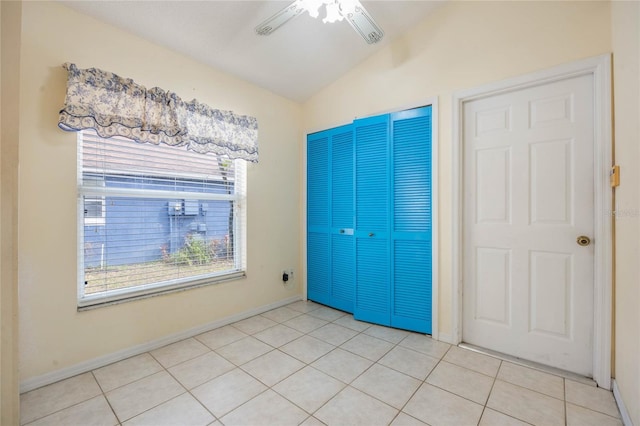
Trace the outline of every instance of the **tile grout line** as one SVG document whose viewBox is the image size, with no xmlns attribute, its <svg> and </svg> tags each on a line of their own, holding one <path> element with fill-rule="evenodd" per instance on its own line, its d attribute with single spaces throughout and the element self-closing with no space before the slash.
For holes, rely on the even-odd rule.
<svg viewBox="0 0 640 426">
<path fill-rule="evenodd" d="M 566 383 L 566 378 L 563 378 L 562 382 L 563 388 L 563 399 L 564 405 L 563 403 L 564 411 L 564 417 L 565 425 L 568 425 L 568 409 L 567 402 Z"/>
<path fill-rule="evenodd" d="M 335 348 L 340 348 L 349 352 L 355 355 L 360 356 L 360 355 L 341 347 L 346 343 L 361 334 L 371 337 L 376 338 L 394 345 L 382 356 L 359 375 L 350 382 L 346 387 L 353 387 L 352 384 L 357 378 L 361 376 L 372 367 L 376 364 L 386 367 L 401 374 L 406 374 L 391 367 L 384 366 L 383 364 L 379 364 L 380 359 L 382 359 L 387 354 L 395 348 L 399 346 L 406 349 L 414 351 L 412 348 L 408 347 L 401 346 L 400 344 L 404 339 L 396 343 L 379 337 L 370 335 L 365 332 L 373 326 L 371 326 L 359 332 L 351 338 L 344 342 Z M 499 358 L 489 355 L 485 354 L 481 354 L 497 360 L 500 362 L 498 369 L 495 376 L 486 376 L 492 378 L 492 385 L 490 389 L 484 404 L 479 404 L 477 405 L 482 405 L 483 409 L 479 421 L 481 420 L 488 405 L 489 400 L 494 388 L 495 384 L 498 380 L 498 373 L 500 368 L 505 361 Z M 567 378 L 550 373 L 546 373 L 558 377 L 562 379 L 563 387 L 563 395 L 565 395 L 562 400 L 564 403 L 564 408 L 565 424 L 567 424 L 566 392 L 564 392 L 565 388 L 565 382 Z M 553 398 L 559 401 L 559 398 L 555 397 L 539 391 L 518 384 L 505 381 L 505 382 L 523 389 L 531 391 L 541 395 Z M 427 379 L 431 374 L 438 366 L 442 361 L 445 361 L 444 358 L 449 351 L 452 345 L 443 356 L 439 358 L 437 363 L 427 376 L 422 382 L 422 384 L 432 384 L 427 383 Z M 432 385 L 446 392 L 457 396 L 477 404 L 477 402 L 474 401 L 457 394 L 449 391 L 445 389 L 441 388 L 436 385 Z M 405 408 L 407 404 L 415 394 L 419 388 L 412 394 L 412 395 L 398 412 L 394 418 L 394 419 L 402 412 L 408 415 L 408 414 L 401 411 Z M 377 400 L 386 404 L 395 409 L 397 409 L 384 401 L 380 400 L 374 396 L 364 392 L 367 395 L 372 397 Z M 470 369 L 465 366 L 462 366 L 455 363 L 451 363 L 456 366 L 472 371 L 476 371 Z M 517 420 L 523 421 L 512 416 L 508 414 L 497 411 L 502 414 Z M 522 365 L 522 367 L 532 369 L 536 371 L 546 372 L 523 365 Z M 339 318 L 329 323 L 330 324 L 335 323 Z M 591 410 L 595 412 L 601 413 L 600 411 L 595 410 L 597 411 Z M 311 331 L 306 334 L 308 335 L 313 331 Z M 340 324 L 334 324 L 340 326 Z M 487 375 L 477 372 L 480 374 Z M 602 413 L 603 414 L 607 415 L 606 413 Z M 355 388 L 354 389 L 359 390 Z"/>
<path fill-rule="evenodd" d="M 103 396 L 107 402 L 114 415 L 120 424 L 119 419 L 113 410 L 100 385 L 95 378 L 92 371 L 87 371 L 89 372 L 79 374 L 79 375 L 71 377 L 71 378 L 79 376 L 83 374 L 91 373 L 92 376 L 96 382 L 100 390 L 100 394 L 77 402 L 65 407 L 58 409 L 40 417 L 36 418 L 26 423 L 19 422 L 19 426 L 28 426 L 34 423 L 53 415 L 61 412 L 80 405 L 98 397 Z M 52 385 L 56 383 L 52 383 Z M 34 389 L 34 391 L 38 389 Z"/>
<path fill-rule="evenodd" d="M 92 376 L 99 388 L 101 392 L 101 394 L 107 403 L 115 418 L 116 418 L 117 424 L 122 424 L 122 423 L 119 417 L 115 411 L 111 403 L 107 397 L 106 393 L 95 375 L 94 370 L 92 370 L 91 373 Z"/>
<path fill-rule="evenodd" d="M 308 316 L 325 321 L 327 321 L 327 323 L 308 332 L 303 335 L 308 336 L 314 338 L 316 337 L 309 335 L 313 332 L 327 325 L 332 324 L 350 330 L 357 332 L 355 335 L 340 344 L 341 345 L 336 346 L 324 340 L 319 339 L 324 342 L 330 344 L 335 347 L 330 351 L 318 358 L 319 359 L 325 356 L 339 348 L 351 354 L 362 358 L 372 362 L 372 364 L 364 370 L 357 376 L 347 383 L 339 379 L 337 379 L 346 385 L 337 393 L 314 411 L 310 415 L 309 417 L 313 417 L 315 413 L 319 411 L 323 407 L 336 397 L 339 393 L 343 392 L 347 388 L 351 388 L 368 396 L 384 404 L 397 411 L 396 416 L 395 414 L 394 419 L 402 412 L 406 415 L 409 415 L 402 411 L 408 402 L 418 390 L 420 387 L 419 385 L 416 389 L 408 399 L 403 405 L 402 408 L 398 409 L 384 401 L 383 401 L 376 397 L 360 390 L 352 386 L 352 383 L 356 381 L 360 377 L 373 367 L 375 365 L 379 365 L 383 367 L 388 368 L 396 373 L 404 375 L 408 377 L 415 378 L 391 367 L 388 367 L 382 364 L 378 364 L 380 360 L 395 348 L 399 346 L 417 353 L 424 355 L 422 352 L 416 351 L 411 348 L 405 347 L 399 344 L 406 339 L 412 333 L 410 332 L 399 341 L 397 343 L 375 336 L 366 333 L 366 331 L 371 329 L 374 326 L 369 326 L 362 330 L 355 330 L 337 323 L 335 322 L 348 315 L 345 314 L 331 321 L 328 321 L 323 318 L 316 317 L 312 315 Z M 383 341 L 392 345 L 388 350 L 375 361 L 371 360 L 367 358 L 363 358 L 361 355 L 348 350 L 348 349 L 341 347 L 345 344 L 359 336 L 359 335 L 363 335 Z M 421 381 L 421 385 L 425 383 L 426 379 L 429 375 L 437 366 L 443 358 L 446 353 L 450 350 L 451 345 L 444 354 L 439 358 L 438 362 L 426 377 Z M 279 394 L 277 391 L 273 390 L 276 393 L 284 398 L 291 403 L 297 407 L 301 409 L 306 413 L 308 412 L 284 396 Z M 317 369 L 311 365 L 311 363 L 306 363 L 306 365 L 324 374 L 327 374 Z M 284 377 L 279 383 L 287 379 Z M 295 372 L 290 375 L 287 378 L 296 373 Z M 421 335 L 423 333 L 417 333 Z M 313 361 L 314 363 L 317 359 Z M 260 380 L 256 378 L 258 381 Z M 263 393 L 267 391 L 265 390 Z"/>
<path fill-rule="evenodd" d="M 165 403 L 181 396 L 188 393 L 196 399 L 201 406 L 203 404 L 175 377 L 168 369 L 187 362 L 188 362 L 201 356 L 205 355 L 210 352 L 215 352 L 218 356 L 222 356 L 216 352 L 205 344 L 197 339 L 193 336 L 194 339 L 205 347 L 207 348 L 207 352 L 186 360 L 180 362 L 170 367 L 167 367 L 164 365 L 151 353 L 153 351 L 148 351 L 141 354 L 135 355 L 137 356 L 147 354 L 160 366 L 160 370 L 146 375 L 130 382 L 121 385 L 114 388 L 108 391 L 111 392 L 123 388 L 127 386 L 141 381 L 156 374 L 163 372 L 168 373 L 166 374 L 178 383 L 178 385 L 185 391 L 180 393 L 180 394 L 160 403 L 141 412 L 126 420 L 127 421 L 151 410 Z M 102 396 L 107 403 L 118 424 L 122 424 L 122 420 L 120 419 L 118 415 L 115 411 L 102 386 L 95 375 L 95 373 L 99 368 L 97 368 L 86 373 L 90 373 L 92 378 L 98 387 L 100 393 L 93 397 L 82 400 L 75 403 L 66 407 L 61 408 L 58 410 L 50 412 L 29 422 L 29 424 L 73 407 L 77 406 L 97 397 Z M 222 357 L 224 359 L 228 361 L 237 368 L 241 368 L 240 366 Z M 123 360 L 103 366 L 102 368 L 124 361 Z M 211 414 L 214 419 L 218 420 L 216 416 L 212 412 Z M 246 333 L 241 330 L 237 329 L 239 331 L 249 336 L 253 336 Z M 185 339 L 174 343 L 179 343 L 189 339 Z M 267 353 L 271 352 L 274 350 L 278 350 L 275 348 Z M 305 313 L 300 313 L 299 317 Z M 210 412 L 205 406 L 204 408 L 209 412 Z M 267 386 L 268 390 L 272 387 Z M 130 357 L 126 359 L 134 358 L 135 357 Z M 245 363 L 240 365 L 247 364 Z"/>
<path fill-rule="evenodd" d="M 522 385 L 499 379 L 496 376 L 496 380 L 498 380 L 501 382 L 529 391 L 545 397 L 551 398 L 555 400 L 564 402 L 565 398 L 564 397 L 561 399 L 533 389 L 527 387 Z M 591 410 L 594 411 L 596 410 Z"/>
<path fill-rule="evenodd" d="M 502 360 L 500 360 L 498 366 L 498 368 L 495 375 L 492 379 L 492 384 L 485 401 L 480 418 L 478 420 L 478 425 L 479 425 L 482 419 L 487 408 L 491 409 L 488 405 L 489 400 L 493 391 L 500 369 L 502 365 Z"/>
<path fill-rule="evenodd" d="M 420 389 L 425 384 L 431 385 L 426 382 L 427 379 L 442 361 L 444 357 L 448 353 L 452 346 L 450 345 L 446 352 L 439 358 L 437 362 L 421 382 L 420 384 L 399 410 L 397 414 L 394 418 L 394 420 L 402 413 L 417 420 L 422 422 L 422 420 L 418 419 L 406 412 L 404 410 L 408 404 Z M 400 345 L 401 341 L 397 344 Z"/>
<path fill-rule="evenodd" d="M 187 388 L 183 383 L 168 370 L 170 369 L 163 366 L 168 374 L 178 383 L 185 389 L 185 393 L 181 393 L 181 394 L 174 397 L 145 411 L 146 412 L 161 405 L 173 400 L 183 395 L 188 394 L 201 406 L 209 413 L 211 414 L 214 420 L 208 424 L 219 421 L 218 417 L 212 412 L 192 393 L 192 389 Z M 175 365 L 169 368 L 177 366 L 207 354 L 203 354 L 199 356 Z M 134 418 L 142 414 L 141 413 L 133 417 Z M 215 352 L 209 348 L 211 352 Z M 193 387 L 194 389 L 200 385 Z M 227 373 L 223 373 L 222 375 Z"/>
<path fill-rule="evenodd" d="M 323 321 L 327 321 L 327 323 L 308 332 L 299 337 L 298 339 L 304 336 L 308 336 L 314 338 L 314 336 L 310 336 L 310 333 L 329 324 L 333 324 L 340 327 L 356 332 L 356 334 L 351 337 L 337 346 L 323 340 L 318 339 L 333 346 L 333 349 L 309 363 L 299 360 L 305 364 L 305 367 L 295 371 L 279 381 L 272 386 L 265 385 L 267 383 L 261 382 L 259 378 L 254 377 L 254 378 L 268 387 L 264 391 L 230 411 L 232 412 L 254 399 L 263 394 L 268 390 L 272 390 L 272 391 L 309 415 L 307 418 L 311 417 L 340 393 L 344 391 L 347 388 L 351 388 L 357 391 L 362 392 L 358 389 L 350 385 L 367 371 L 374 365 L 378 364 L 378 362 L 365 358 L 358 354 L 352 352 L 347 349 L 341 348 L 341 346 L 357 337 L 359 335 L 364 334 L 369 337 L 379 339 L 376 337 L 365 334 L 365 332 L 372 327 L 370 326 L 362 330 L 363 331 L 354 330 L 336 323 L 335 322 L 347 315 L 343 315 L 331 321 L 328 321 L 323 318 L 316 317 L 312 315 L 309 316 Z M 273 388 L 273 386 L 277 385 L 306 367 L 309 367 L 323 374 L 326 374 L 310 364 L 334 351 L 339 348 L 356 356 L 357 356 L 372 362 L 373 363 L 362 372 L 348 383 L 334 377 L 332 378 L 341 382 L 345 385 L 343 388 L 330 398 L 323 404 L 311 413 L 299 406 L 294 402 L 288 399 L 286 396 L 282 395 Z M 379 357 L 378 361 L 382 358 L 389 352 L 399 344 L 382 339 L 379 340 L 392 344 L 392 347 L 388 350 L 380 357 Z M 364 392 L 363 393 L 385 404 L 393 409 L 397 410 L 396 408 L 383 401 L 382 401 L 375 397 Z M 292 356 L 280 350 L 280 347 L 274 349 L 286 355 Z M 286 342 L 283 346 L 291 342 Z M 252 375 L 248 371 L 247 374 Z M 277 323 L 283 325 L 283 323 Z M 239 365 L 238 368 L 242 368 Z M 397 371 L 394 368 L 393 371 Z M 302 316 L 299 315 L 295 317 Z M 294 339 L 293 341 L 298 340 Z M 293 357 L 294 359 L 298 358 Z M 397 373 L 404 374 L 399 372 Z M 255 334 L 259 332 L 253 333 Z M 257 357 L 253 359 L 257 359 Z M 400 412 L 398 409 L 398 413 Z"/>
<path fill-rule="evenodd" d="M 258 356 L 240 365 L 236 364 L 229 360 L 227 360 L 237 368 L 241 370 L 262 384 L 266 387 L 263 391 L 239 405 L 223 415 L 219 418 L 214 415 L 214 418 L 218 421 L 223 424 L 221 419 L 225 416 L 245 405 L 256 398 L 270 390 L 290 403 L 301 410 L 306 414 L 308 414 L 304 421 L 313 416 L 313 413 L 309 414 L 309 412 L 303 408 L 299 406 L 294 402 L 289 400 L 286 396 L 282 395 L 273 388 L 273 387 L 287 379 L 303 369 L 307 367 L 316 368 L 310 365 L 312 364 L 299 359 L 292 356 L 281 350 L 279 348 L 298 339 L 302 337 L 307 336 L 312 332 L 328 324 L 333 322 L 329 322 L 319 327 L 314 329 L 307 333 L 293 328 L 286 325 L 282 322 L 278 322 L 271 319 L 267 317 L 264 317 L 277 323 L 276 324 L 263 330 L 257 331 L 251 334 L 247 334 L 247 333 L 241 330 L 236 328 L 238 330 L 246 334 L 250 337 L 254 337 L 254 335 L 261 332 L 274 327 L 277 325 L 282 325 L 298 332 L 302 333 L 302 335 L 295 339 L 282 345 L 279 347 L 275 347 L 270 351 L 264 354 Z M 263 382 L 258 378 L 254 376 L 246 370 L 242 369 L 242 365 L 245 365 L 250 362 L 273 351 L 277 351 L 301 362 L 305 364 L 305 366 L 295 371 L 283 378 L 277 382 L 272 386 L 270 386 Z M 299 313 L 301 314 L 289 319 L 290 320 L 299 317 L 303 315 L 307 315 L 309 313 Z M 338 347 L 333 345 L 334 347 L 329 353 L 336 349 Z M 268 345 L 273 347 L 273 346 L 265 342 L 262 342 Z M 225 359 L 225 357 L 219 354 L 218 355 Z M 214 378 L 210 380 L 215 380 L 215 378 Z M 259 341 L 260 339 L 255 338 Z M 312 316 L 314 318 L 318 318 L 313 316 Z M 199 404 L 201 402 L 198 400 Z M 315 409 L 314 413 L 317 411 Z M 324 321 L 326 320 L 320 319 Z M 230 324 L 231 326 L 234 324 Z M 320 372 L 324 374 L 326 373 Z"/>
<path fill-rule="evenodd" d="M 367 359 L 340 347 L 357 336 L 363 333 L 366 329 L 359 331 L 337 324 L 334 322 L 347 315 L 341 316 L 332 321 L 330 321 L 310 315 L 311 317 L 325 321 L 327 321 L 327 323 L 304 334 L 304 336 L 308 336 L 313 338 L 317 338 L 309 334 L 327 325 L 331 324 L 356 332 L 356 334 L 339 345 L 334 345 L 326 341 L 327 340 L 317 339 L 333 346 L 333 349 L 321 356 L 315 359 L 310 363 L 305 362 L 306 366 L 304 367 L 309 367 L 338 381 L 345 385 L 336 393 L 332 396 L 319 407 L 314 410 L 307 418 L 312 417 L 316 418 L 314 415 L 331 401 L 339 394 L 351 386 L 350 384 L 371 367 L 375 362 L 361 373 L 361 374 L 357 376 L 348 383 L 332 376 L 318 369 L 311 364 L 321 358 L 335 351 L 340 348 L 345 351 L 365 359 Z M 272 390 L 306 413 L 310 413 L 303 408 L 298 406 L 295 402 L 289 400 L 286 396 L 282 395 L 275 390 Z M 294 373 L 286 378 L 290 377 L 291 377 Z M 285 377 L 282 381 L 286 380 Z"/>
<path fill-rule="evenodd" d="M 170 377 L 177 382 L 180 387 L 185 391 L 167 400 L 148 408 L 128 419 L 124 420 L 125 422 L 133 419 L 162 405 L 175 399 L 183 395 L 188 394 L 192 396 L 201 406 L 202 404 L 169 370 L 169 369 L 205 355 L 209 352 L 214 352 L 208 346 L 198 340 L 192 337 L 193 338 L 208 349 L 208 351 L 192 358 L 182 361 L 174 365 L 167 367 L 159 361 L 159 359 L 149 351 L 139 355 L 148 354 L 162 369 L 162 370 L 152 373 L 133 381 L 110 390 L 109 392 L 122 388 L 131 384 L 139 382 L 142 380 L 164 371 Z M 113 412 L 120 424 L 123 424 L 110 402 L 103 391 L 104 396 Z M 216 421 L 219 419 L 204 406 L 202 407 L 211 414 Z M 188 338 L 171 344 L 177 344 L 191 338 Z M 96 377 L 96 381 L 102 390 L 102 388 Z M 93 373 L 95 370 L 92 370 L 92 375 Z"/>
<path fill-rule="evenodd" d="M 236 364 L 230 361 L 233 364 L 249 375 L 254 379 L 266 386 L 266 389 L 261 392 L 248 400 L 229 411 L 219 418 L 214 415 L 214 417 L 221 423 L 223 423 L 221 418 L 229 414 L 250 402 L 251 401 L 270 390 L 304 412 L 307 416 L 305 419 L 305 421 L 311 417 L 313 417 L 313 413 L 317 412 L 321 407 L 317 409 L 312 413 L 310 413 L 306 410 L 287 398 L 286 396 L 282 395 L 273 388 L 273 387 L 287 379 L 303 369 L 307 367 L 313 368 L 317 371 L 321 372 L 323 374 L 327 374 L 318 370 L 309 363 L 294 357 L 281 350 L 280 351 L 280 347 L 292 342 L 302 337 L 307 336 L 312 337 L 314 336 L 309 336 L 310 333 L 328 324 L 330 324 L 333 322 L 327 321 L 327 323 L 310 331 L 306 333 L 304 332 L 285 325 L 287 327 L 304 334 L 299 337 L 278 347 L 273 349 L 276 350 L 301 362 L 305 364 L 305 366 L 295 371 L 283 378 L 277 382 L 272 386 L 268 385 L 242 368 L 241 366 L 246 364 L 266 354 L 260 355 L 240 365 L 236 365 Z M 289 319 L 290 320 L 299 317 L 303 315 L 308 315 L 308 313 L 301 313 L 301 314 Z M 252 337 L 256 334 L 265 330 L 262 330 L 248 335 Z M 327 354 L 335 350 L 338 346 L 331 345 L 335 347 L 330 351 Z M 325 321 L 324 319 L 316 317 L 310 315 L 311 317 Z M 282 322 L 277 322 L 277 325 L 284 325 Z M 276 326 L 275 325 L 267 328 L 268 329 Z M 267 342 L 262 342 L 270 346 Z M 331 397 L 325 404 L 331 400 Z M 271 320 L 269 317 L 264 317 L 266 318 Z M 270 351 L 266 353 L 270 353 L 274 351 Z M 325 356 L 325 354 L 321 356 Z M 311 362 L 315 362 L 315 360 Z"/>
<path fill-rule="evenodd" d="M 335 394 L 313 412 L 310 416 L 313 416 L 323 407 L 336 397 L 340 393 L 349 388 L 362 393 L 381 402 L 390 407 L 396 410 L 397 409 L 386 402 L 357 388 L 351 385 L 355 381 L 369 370 L 375 365 L 380 365 L 387 368 L 391 368 L 382 365 L 375 361 L 365 358 L 360 355 L 343 348 L 341 346 L 336 346 L 331 351 L 315 360 L 314 362 L 321 358 L 338 349 L 340 349 L 351 354 L 372 362 L 368 367 L 350 381 L 346 382 L 340 379 L 330 375 L 314 366 L 308 363 L 309 367 L 338 381 L 344 384 L 343 388 Z M 368 328 L 361 331 L 343 343 L 346 343 L 359 335 L 364 333 Z M 387 353 L 397 346 L 396 344 L 377 360 L 382 359 Z M 404 374 L 394 369 L 391 369 L 401 374 Z M 356 331 L 356 330 L 350 329 Z"/>
<path fill-rule="evenodd" d="M 433 386 L 447 393 L 482 406 L 478 425 L 489 407 L 488 404 L 497 384 L 498 380 L 521 389 L 557 400 L 561 399 L 527 386 L 498 378 L 500 371 L 506 361 L 497 357 L 486 354 L 480 354 L 500 361 L 495 376 L 488 376 L 492 378 L 491 386 L 483 405 L 477 402 L 440 387 L 427 382 L 436 369 L 444 362 L 451 362 L 444 359 L 452 349 L 454 345 L 449 345 L 442 355 L 436 358 L 429 354 L 401 344 L 410 336 L 415 335 L 431 337 L 422 333 L 415 333 L 409 332 L 397 342 L 395 337 L 383 338 L 373 334 L 375 325 L 355 320 L 368 326 L 363 329 L 355 329 L 336 322 L 348 317 L 348 315 L 342 311 L 321 305 L 317 303 L 315 308 L 304 312 L 291 308 L 286 305 L 276 309 L 286 308 L 298 314 L 281 321 L 270 318 L 261 313 L 235 323 L 225 325 L 243 334 L 241 338 L 234 340 L 214 349 L 197 338 L 201 335 L 222 328 L 221 327 L 201 333 L 197 336 L 193 336 L 171 344 L 177 344 L 192 338 L 206 349 L 205 352 L 166 367 L 149 351 L 135 356 L 148 354 L 154 362 L 160 366 L 160 370 L 114 388 L 108 392 L 111 392 L 141 381 L 164 371 L 173 381 L 177 382 L 183 392 L 167 400 L 148 408 L 126 420 L 128 421 L 187 394 L 192 398 L 214 418 L 213 422 L 218 422 L 222 424 L 221 417 L 219 418 L 208 409 L 191 391 L 196 388 L 219 378 L 230 371 L 220 374 L 190 389 L 189 389 L 168 370 L 212 353 L 226 361 L 235 369 L 239 370 L 247 375 L 257 382 L 265 386 L 264 390 L 230 410 L 224 416 L 236 410 L 264 394 L 269 390 L 297 408 L 307 415 L 304 421 L 311 419 L 321 421 L 314 415 L 348 388 L 361 393 L 397 411 L 390 423 L 396 420 L 401 413 L 415 419 L 415 417 L 403 411 L 421 388 L 426 384 Z M 400 409 L 379 398 L 355 387 L 353 383 L 368 372 L 376 365 L 390 370 L 395 373 L 415 379 L 415 377 L 391 366 L 385 365 L 379 362 L 397 347 L 436 360 L 436 362 L 423 379 L 417 379 L 419 383 L 417 387 L 403 404 Z M 311 413 L 275 390 L 274 387 L 308 367 L 341 383 L 342 387 L 326 401 Z M 241 367 L 274 351 L 291 358 L 301 363 L 301 367 L 279 379 L 273 385 L 269 385 Z M 347 383 L 319 369 L 311 364 L 336 351 L 337 348 L 351 355 L 362 358 L 371 363 L 367 367 Z M 271 348 L 271 349 L 243 363 L 237 364 L 216 351 L 248 337 L 251 337 Z M 308 362 L 286 352 L 283 347 L 304 337 L 309 337 L 332 347 L 330 350 Z M 390 345 L 388 349 L 374 360 L 363 356 L 343 346 L 360 336 L 375 339 Z M 275 327 L 281 325 L 301 335 L 282 344 L 277 347 L 254 336 Z M 316 331 L 329 325 L 333 325 L 350 331 L 353 335 L 337 345 L 326 340 L 312 335 Z M 109 366 L 107 365 L 102 367 L 91 370 L 91 376 L 98 386 L 100 394 L 56 411 L 31 421 L 31 423 L 84 403 L 96 397 L 101 396 L 105 399 L 118 424 L 123 424 L 106 394 L 95 373 L 99 369 Z M 235 326 L 234 324 L 256 317 L 260 317 L 274 323 L 265 328 L 250 334 Z M 285 323 L 306 315 L 325 323 L 308 331 L 300 330 Z M 562 379 L 562 398 L 564 413 L 564 425 L 568 424 L 567 382 L 568 378 L 542 371 L 545 373 Z M 340 312 L 340 316 L 330 320 L 310 314 L 322 308 L 328 309 L 327 313 L 323 312 L 327 316 L 331 315 L 331 311 Z M 486 374 L 451 361 L 452 365 L 487 376 Z M 577 404 L 579 407 L 616 419 L 607 413 Z M 524 421 L 498 410 L 494 409 L 506 417 Z M 534 368 L 526 366 L 520 366 L 529 370 L 540 371 Z M 576 384 L 583 384 L 577 380 Z M 118 364 L 115 362 L 108 365 Z"/>
</svg>

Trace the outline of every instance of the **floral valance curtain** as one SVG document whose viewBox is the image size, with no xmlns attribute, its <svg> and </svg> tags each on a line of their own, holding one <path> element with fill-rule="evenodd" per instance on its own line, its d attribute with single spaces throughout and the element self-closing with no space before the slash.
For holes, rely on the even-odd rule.
<svg viewBox="0 0 640 426">
<path fill-rule="evenodd" d="M 175 146 L 185 146 L 189 149 L 201 153 L 213 153 L 233 159 L 239 158 L 254 162 L 258 161 L 257 135 L 258 131 L 257 118 L 238 115 L 232 112 L 214 109 L 195 100 L 186 103 L 174 93 L 156 87 L 148 89 L 130 79 L 94 68 L 79 69 L 73 64 L 68 63 L 63 66 L 68 72 L 67 90 L 64 107 L 60 112 L 59 127 L 70 132 L 93 128 L 102 137 L 122 136 L 142 143 L 163 144 Z"/>
</svg>

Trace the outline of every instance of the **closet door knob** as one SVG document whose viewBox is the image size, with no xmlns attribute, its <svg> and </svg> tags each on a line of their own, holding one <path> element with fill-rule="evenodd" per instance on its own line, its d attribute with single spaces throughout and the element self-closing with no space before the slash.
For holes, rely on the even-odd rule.
<svg viewBox="0 0 640 426">
<path fill-rule="evenodd" d="M 376 234 L 372 233 L 367 234 L 370 236 L 368 237 L 372 237 Z"/>
</svg>

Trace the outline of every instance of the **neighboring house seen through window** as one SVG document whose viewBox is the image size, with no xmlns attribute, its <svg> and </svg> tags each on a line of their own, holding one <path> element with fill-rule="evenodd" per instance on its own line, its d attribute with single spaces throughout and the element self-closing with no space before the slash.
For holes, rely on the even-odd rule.
<svg viewBox="0 0 640 426">
<path fill-rule="evenodd" d="M 203 155 L 172 146 L 142 144 L 119 137 L 104 139 L 89 131 L 81 131 L 78 138 L 79 284 L 79 306 L 96 305 L 240 277 L 244 275 L 244 234 L 245 160 L 230 160 L 211 154 Z"/>
<path fill-rule="evenodd" d="M 105 201 L 105 197 L 96 197 L 84 196 L 84 225 L 87 226 L 93 225 L 100 226 L 105 226 L 105 213 L 106 215 Z M 98 187 L 104 186 L 104 181 L 100 178 L 96 179 L 92 179 L 86 176 L 83 180 L 83 186 L 87 187 L 91 186 Z"/>
</svg>

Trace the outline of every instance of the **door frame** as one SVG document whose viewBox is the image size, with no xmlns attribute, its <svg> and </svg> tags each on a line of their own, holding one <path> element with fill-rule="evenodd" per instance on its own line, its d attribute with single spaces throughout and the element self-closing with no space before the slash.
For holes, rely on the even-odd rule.
<svg viewBox="0 0 640 426">
<path fill-rule="evenodd" d="M 537 72 L 453 93 L 452 184 L 452 306 L 452 344 L 462 343 L 463 242 L 462 238 L 463 198 L 463 137 L 464 103 L 471 101 L 585 75 L 593 75 L 594 113 L 594 238 L 595 243 L 594 287 L 593 378 L 601 388 L 611 389 L 612 296 L 613 258 L 612 246 L 613 242 L 612 215 L 613 190 L 610 186 L 609 175 L 613 163 L 611 85 L 611 54 L 605 54 Z"/>
<path fill-rule="evenodd" d="M 436 340 L 440 339 L 439 326 L 439 262 L 440 258 L 439 251 L 439 134 L 439 126 L 438 97 L 429 97 L 420 102 L 415 102 L 402 106 L 355 117 L 350 121 L 328 126 L 323 128 L 313 128 L 303 131 L 301 149 L 302 174 L 301 179 L 301 203 L 302 207 L 301 222 L 301 272 L 301 293 L 302 300 L 307 300 L 307 190 L 307 135 L 313 133 L 351 123 L 356 119 L 396 112 L 427 106 L 431 106 L 432 132 L 431 151 L 432 203 L 432 325 L 432 338 Z"/>
</svg>

